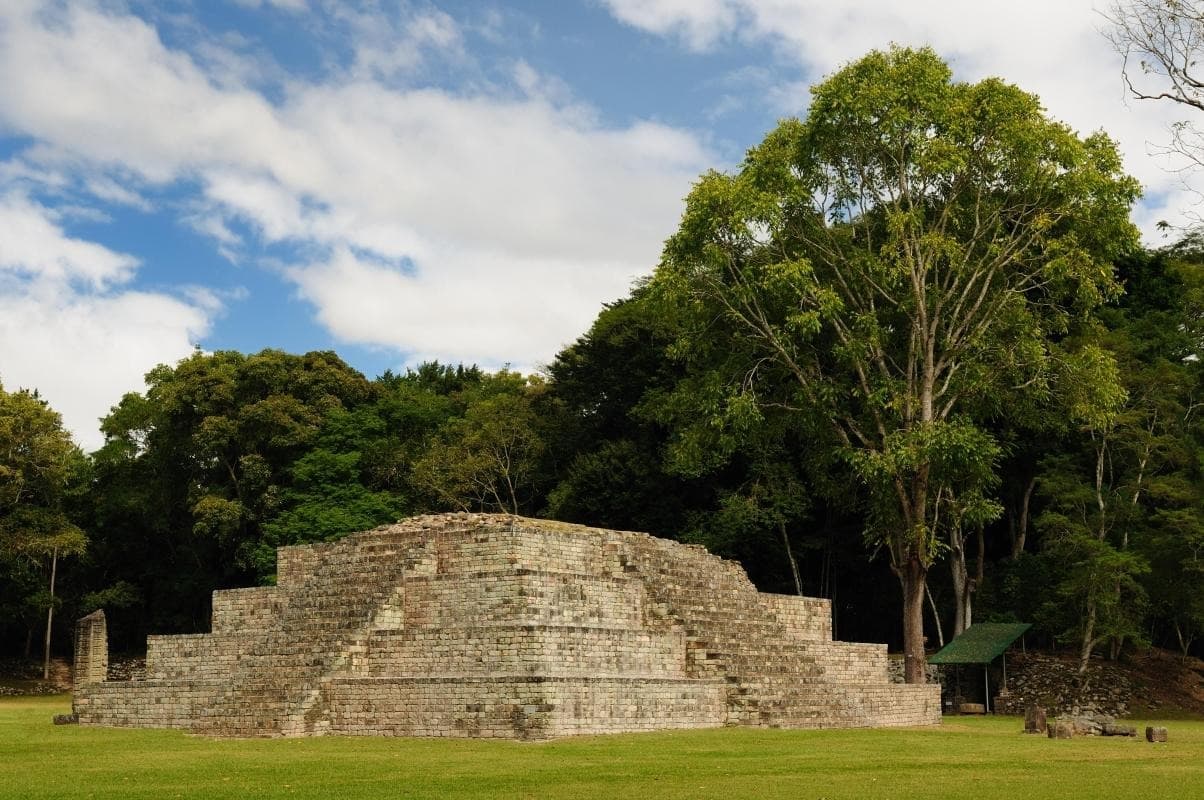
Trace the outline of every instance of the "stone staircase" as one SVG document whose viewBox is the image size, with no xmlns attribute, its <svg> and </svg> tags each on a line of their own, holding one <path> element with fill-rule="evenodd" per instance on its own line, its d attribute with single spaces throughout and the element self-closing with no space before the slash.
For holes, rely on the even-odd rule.
<svg viewBox="0 0 1204 800">
<path fill-rule="evenodd" d="M 225 736 L 305 735 L 325 732 L 329 724 L 321 696 L 321 678 L 346 669 L 356 646 L 365 642 L 377 613 L 415 560 L 406 557 L 398 537 L 382 537 L 365 545 L 353 540 L 325 552 L 301 586 L 283 587 L 290 595 L 275 629 L 266 631 L 240 656 L 238 666 L 212 703 L 201 713 L 193 729 L 198 733 Z"/>
<path fill-rule="evenodd" d="M 212 634 L 148 639 L 148 681 L 93 683 L 78 694 L 81 723 L 178 727 L 214 736 L 411 735 L 540 738 L 568 734 L 718 726 L 814 727 L 929 724 L 940 720 L 938 687 L 899 687 L 888 683 L 884 646 L 832 642 L 827 601 L 759 594 L 739 566 L 694 547 L 635 533 L 608 531 L 505 515 L 459 515 L 421 517 L 328 544 L 280 549 L 277 587 L 216 592 Z"/>
</svg>

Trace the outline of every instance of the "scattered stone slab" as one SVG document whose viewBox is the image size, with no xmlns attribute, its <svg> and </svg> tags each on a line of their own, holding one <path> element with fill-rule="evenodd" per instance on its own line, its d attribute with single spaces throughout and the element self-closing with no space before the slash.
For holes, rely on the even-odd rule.
<svg viewBox="0 0 1204 800">
<path fill-rule="evenodd" d="M 963 715 L 982 715 L 986 713 L 985 705 L 980 703 L 962 703 L 959 707 L 959 713 Z"/>
<path fill-rule="evenodd" d="M 1113 717 L 1106 715 L 1067 715 L 1058 717 L 1048 722 L 1048 732 L 1050 738 L 1069 738 L 1073 736 L 1108 736 L 1135 737 L 1137 732 L 1135 727 L 1117 722 Z M 1068 735 L 1063 735 L 1063 731 L 1069 731 Z M 1026 719 L 1026 733 L 1028 723 Z"/>
<path fill-rule="evenodd" d="M 1166 743 L 1168 740 L 1168 732 L 1166 727 L 1158 726 L 1148 726 L 1145 731 L 1146 742 L 1155 743 Z"/>
<path fill-rule="evenodd" d="M 1073 738 L 1075 731 L 1074 725 L 1070 720 L 1062 719 L 1056 719 L 1048 725 L 1047 733 L 1049 738 L 1054 739 L 1069 739 Z"/>
<path fill-rule="evenodd" d="M 1104 724 L 1101 729 L 1101 735 L 1106 736 L 1135 737 L 1137 733 L 1136 727 L 1113 722 Z"/>
<path fill-rule="evenodd" d="M 75 713 L 69 714 L 58 714 L 53 717 L 53 725 L 69 725 L 78 724 L 79 720 L 79 716 Z"/>
</svg>

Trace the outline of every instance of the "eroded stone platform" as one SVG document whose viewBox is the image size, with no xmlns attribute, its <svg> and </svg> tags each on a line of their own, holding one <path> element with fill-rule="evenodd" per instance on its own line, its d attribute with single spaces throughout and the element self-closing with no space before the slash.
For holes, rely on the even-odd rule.
<svg viewBox="0 0 1204 800">
<path fill-rule="evenodd" d="M 82 619 L 78 639 L 84 644 L 74 707 L 83 725 L 181 728 L 214 736 L 395 735 L 540 739 L 564 735 L 734 725 L 813 728 L 939 724 L 939 686 L 902 686 L 887 682 L 886 646 L 833 642 L 828 600 L 758 593 L 740 566 L 695 547 L 648 536 L 503 515 L 457 514 L 417 517 L 328 544 L 280 548 L 277 586 L 214 592 L 212 634 L 148 637 L 147 679 L 109 683 L 95 666 L 103 654 L 94 617 Z"/>
</svg>

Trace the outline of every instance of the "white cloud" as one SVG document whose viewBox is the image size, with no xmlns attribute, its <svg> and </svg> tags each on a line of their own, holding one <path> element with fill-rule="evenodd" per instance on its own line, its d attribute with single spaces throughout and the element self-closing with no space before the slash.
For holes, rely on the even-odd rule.
<svg viewBox="0 0 1204 800">
<path fill-rule="evenodd" d="M 102 443 L 97 420 L 128 391 L 143 387 L 143 375 L 157 363 L 173 362 L 187 355 L 208 329 L 210 318 L 221 310 L 220 297 L 195 293 L 190 303 L 165 294 L 122 289 L 132 278 L 138 262 L 133 257 L 66 235 L 50 210 L 13 191 L 0 199 L 0 380 L 7 389 L 35 388 L 61 416 L 78 443 L 90 451 Z"/>
<path fill-rule="evenodd" d="M 677 35 L 693 49 L 704 50 L 715 44 L 720 38 L 731 35 L 742 20 L 743 3 L 733 0 L 603 0 L 617 18 L 633 26 L 662 35 Z"/>
<path fill-rule="evenodd" d="M 99 245 L 66 236 L 55 220 L 54 213 L 17 192 L 10 192 L 0 198 L 0 270 L 26 278 L 58 284 L 82 282 L 94 289 L 101 289 L 108 285 L 128 281 L 137 265 L 137 261 L 128 255 L 116 253 Z"/>
<path fill-rule="evenodd" d="M 415 72 L 430 60 L 457 62 L 467 61 L 462 34 L 459 26 L 451 16 L 436 9 L 415 10 L 404 4 L 391 9 L 373 4 L 366 9 L 339 2 L 328 7 L 333 17 L 347 27 L 354 49 L 354 60 L 349 72 L 353 78 L 361 80 L 380 79 L 386 81 Z"/>
<path fill-rule="evenodd" d="M 580 313 L 596 314 L 595 298 L 611 298 L 623 295 L 637 274 L 623 271 L 625 266 L 556 259 L 518 259 L 460 249 L 440 250 L 429 258 L 439 267 L 418 275 L 401 265 L 366 257 L 340 247 L 328 260 L 289 269 L 290 277 L 297 283 L 301 296 L 318 306 L 321 322 L 340 339 L 380 346 L 405 353 L 411 363 L 432 359 L 477 362 L 496 369 L 505 363 L 530 368 L 551 359 L 550 342 L 565 342 L 582 331 Z M 562 302 L 573 295 L 589 299 L 584 304 Z"/>
<path fill-rule="evenodd" d="M 92 195 L 101 200 L 131 207 L 141 211 L 152 211 L 152 205 L 136 191 L 109 176 L 99 175 L 94 175 L 85 178 L 85 187 Z"/>
<path fill-rule="evenodd" d="M 1167 160 L 1150 154 L 1149 142 L 1168 142 L 1168 126 L 1184 112 L 1172 105 L 1126 102 L 1120 77 L 1121 61 L 1099 30 L 1106 25 L 1099 0 L 1017 0 L 1007 3 L 969 3 L 962 0 L 927 0 L 890 4 L 874 0 L 849 0 L 837 3 L 809 0 L 603 0 L 617 19 L 651 33 L 676 37 L 693 50 L 712 48 L 731 40 L 773 46 L 783 62 L 795 64 L 805 72 L 807 81 L 786 80 L 769 95 L 781 112 L 804 114 L 808 85 L 871 49 L 890 45 L 931 46 L 951 62 L 958 77 L 970 81 L 994 74 L 1040 96 L 1050 114 L 1084 133 L 1102 128 L 1120 143 L 1127 169 L 1159 200 L 1135 214 L 1150 238 L 1157 238 L 1152 225 L 1160 218 L 1182 223 L 1197 199 L 1183 188 Z"/>
<path fill-rule="evenodd" d="M 266 7 L 272 7 L 288 11 L 296 12 L 306 10 L 308 7 L 306 0 L 234 0 L 235 3 L 242 6 L 251 8 Z"/>
<path fill-rule="evenodd" d="M 690 181 L 713 160 L 694 135 L 649 121 L 618 127 L 602 125 L 588 108 L 573 103 L 563 85 L 519 64 L 512 96 L 395 87 L 386 79 L 390 64 L 377 64 L 316 83 L 293 81 L 272 101 L 251 88 L 215 84 L 187 54 L 167 48 L 151 26 L 140 20 L 74 4 L 55 24 L 18 12 L 0 24 L 0 79 L 13 90 L 0 93 L 0 124 L 40 142 L 28 157 L 46 165 L 82 164 L 89 169 L 112 169 L 152 184 L 184 181 L 201 188 L 188 220 L 226 249 L 239 247 L 227 222 L 237 218 L 269 242 L 287 242 L 313 255 L 283 272 L 316 309 L 317 318 L 341 339 L 429 357 L 493 363 L 546 361 L 588 327 L 602 302 L 622 295 L 635 277 L 652 269 L 665 236 L 675 228 Z M 451 20 L 434 12 L 395 20 L 415 47 L 456 51 L 461 39 Z"/>
</svg>

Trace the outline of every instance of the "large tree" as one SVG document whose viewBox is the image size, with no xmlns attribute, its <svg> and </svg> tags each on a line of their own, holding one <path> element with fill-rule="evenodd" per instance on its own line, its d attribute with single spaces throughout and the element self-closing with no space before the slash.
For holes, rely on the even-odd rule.
<svg viewBox="0 0 1204 800">
<path fill-rule="evenodd" d="M 26 598 L 27 603 L 45 614 L 43 678 L 49 679 L 49 660 L 56 600 L 56 582 L 59 558 L 82 553 L 86 545 L 85 534 L 70 519 L 64 508 L 64 499 L 74 476 L 81 471 L 84 457 L 63 427 L 61 417 L 34 393 L 24 390 L 8 393 L 0 385 L 0 570 L 0 574 L 20 572 L 21 562 L 44 567 L 48 575 L 46 589 Z"/>
<path fill-rule="evenodd" d="M 994 470 L 998 447 L 980 420 L 1005 414 L 1015 393 L 1049 393 L 1060 362 L 1056 340 L 1084 313 L 1118 292 L 1110 264 L 1114 257 L 1136 245 L 1137 234 L 1127 215 L 1138 185 L 1123 173 L 1116 147 L 1102 132 L 1083 138 L 1046 116 L 1037 98 L 995 78 L 971 84 L 953 81 L 948 66 L 930 50 L 893 49 L 869 54 L 816 85 L 808 118 L 784 121 L 751 151 L 736 174 L 708 173 L 693 187 L 679 231 L 669 239 L 651 287 L 668 313 L 678 315 L 681 334 L 672 351 L 689 361 L 694 376 L 685 383 L 698 409 L 697 424 L 739 435 L 759 425 L 768 411 L 791 413 L 815 437 L 824 437 L 863 484 L 870 514 L 870 539 L 887 552 L 902 591 L 904 647 L 907 681 L 924 681 L 923 602 L 927 576 L 956 508 L 977 507 L 977 517 L 989 516 L 984 477 Z"/>
<path fill-rule="evenodd" d="M 300 356 L 269 349 L 250 356 L 231 351 L 196 353 L 172 366 L 160 365 L 148 374 L 145 394 L 128 393 L 102 422 L 107 444 L 95 454 L 96 483 L 90 528 L 94 534 L 98 572 L 91 577 L 94 590 L 125 583 L 138 587 L 147 617 L 140 627 L 176 631 L 202 628 L 208 623 L 208 599 L 212 590 L 270 576 L 273 560 L 261 557 L 273 545 L 290 541 L 265 541 L 265 525 L 304 502 L 304 495 L 327 480 L 317 473 L 330 464 L 296 463 L 319 446 L 328 418 L 370 404 L 378 394 L 373 385 L 331 352 L 312 352 Z M 280 536 L 280 525 L 270 532 Z"/>
</svg>

